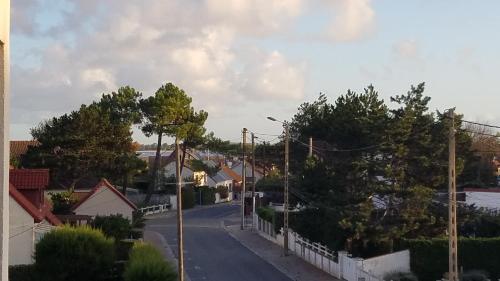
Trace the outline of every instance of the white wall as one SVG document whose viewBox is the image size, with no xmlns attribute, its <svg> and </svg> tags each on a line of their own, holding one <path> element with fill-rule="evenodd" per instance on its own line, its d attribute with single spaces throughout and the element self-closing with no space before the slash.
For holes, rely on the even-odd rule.
<svg viewBox="0 0 500 281">
<path fill-rule="evenodd" d="M 382 277 L 389 273 L 396 272 L 410 272 L 410 253 L 408 249 L 403 251 L 397 252 L 386 255 L 381 256 L 363 260 L 362 265 L 364 270 L 370 272 L 376 276 Z"/>
<path fill-rule="evenodd" d="M 107 187 L 103 186 L 94 193 L 94 194 L 75 209 L 75 213 L 79 215 L 83 215 L 98 216 L 96 215 L 104 216 L 120 214 L 132 221 L 132 214 L 134 209 L 129 205 L 121 198 Z"/>
<path fill-rule="evenodd" d="M 9 225 L 10 231 L 9 248 L 10 246 L 9 259 L 9 265 L 30 264 L 32 263 L 32 255 L 34 251 L 34 220 L 32 216 L 12 198 L 10 198 L 10 213 L 9 217 L 10 221 Z"/>
<path fill-rule="evenodd" d="M 476 192 L 466 191 L 466 204 L 470 205 L 474 204 L 477 207 L 491 208 L 496 209 L 500 209 L 500 192 Z"/>
</svg>

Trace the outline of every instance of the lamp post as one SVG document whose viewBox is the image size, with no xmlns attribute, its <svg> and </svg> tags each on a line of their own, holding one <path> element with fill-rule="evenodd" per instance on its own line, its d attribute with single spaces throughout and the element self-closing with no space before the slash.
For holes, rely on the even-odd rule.
<svg viewBox="0 0 500 281">
<path fill-rule="evenodd" d="M 289 124 L 286 122 L 280 121 L 272 117 L 267 117 L 269 120 L 283 124 L 285 131 L 285 153 L 284 182 L 285 180 L 284 187 L 284 224 L 283 228 L 284 242 L 284 256 L 288 256 L 289 245 L 288 244 L 288 235 L 289 225 L 288 221 L 289 203 L 289 193 L 288 189 L 289 181 L 288 177 L 289 175 Z"/>
</svg>

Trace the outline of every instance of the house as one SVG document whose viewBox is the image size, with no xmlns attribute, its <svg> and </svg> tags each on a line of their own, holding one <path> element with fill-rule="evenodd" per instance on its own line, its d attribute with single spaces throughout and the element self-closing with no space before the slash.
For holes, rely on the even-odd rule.
<svg viewBox="0 0 500 281">
<path fill-rule="evenodd" d="M 15 163 L 20 164 L 22 159 L 22 156 L 25 155 L 29 148 L 29 147 L 33 146 L 32 147 L 40 145 L 40 143 L 36 140 L 19 140 L 15 141 L 10 141 L 10 157 L 11 163 Z"/>
<path fill-rule="evenodd" d="M 247 161 L 246 164 L 246 170 L 245 168 L 246 174 L 246 179 L 247 183 L 251 182 L 252 180 L 252 165 L 251 163 Z M 243 162 L 241 161 L 238 163 L 234 164 L 231 168 L 231 170 L 240 176 L 242 176 L 242 168 Z M 255 178 L 256 182 L 260 180 L 264 175 L 264 174 L 263 170 L 259 167 L 256 166 L 255 173 Z"/>
<path fill-rule="evenodd" d="M 31 264 L 36 242 L 40 240 L 44 234 L 48 232 L 56 226 L 61 225 L 61 221 L 51 212 L 51 207 L 43 195 L 43 191 L 48 184 L 49 175 L 47 169 L 22 169 L 20 170 L 10 170 L 9 203 L 10 208 L 9 221 L 10 236 L 9 237 L 9 265 Z"/>
<path fill-rule="evenodd" d="M 110 183 L 106 179 L 102 179 L 96 186 L 85 195 L 72 207 L 72 211 L 77 215 L 90 216 L 94 217 L 97 216 L 104 216 L 120 214 L 132 221 L 132 213 L 137 210 L 137 207 Z"/>
<path fill-rule="evenodd" d="M 465 194 L 465 203 L 468 205 L 474 205 L 479 208 L 483 208 L 496 211 L 500 211 L 500 188 L 464 188 L 463 190 Z"/>
<path fill-rule="evenodd" d="M 232 191 L 233 186 L 233 182 L 232 178 L 221 170 L 216 174 L 208 177 L 208 179 L 207 186 L 215 188 L 219 186 L 223 186 L 228 187 L 229 191 Z"/>
</svg>

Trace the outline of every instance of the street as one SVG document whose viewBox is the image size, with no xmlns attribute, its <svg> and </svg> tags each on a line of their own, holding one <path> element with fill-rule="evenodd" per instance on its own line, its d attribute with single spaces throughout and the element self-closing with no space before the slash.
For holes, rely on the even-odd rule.
<svg viewBox="0 0 500 281">
<path fill-rule="evenodd" d="M 226 225 L 238 223 L 239 206 L 226 204 L 187 211 L 184 215 L 184 244 L 185 270 L 192 281 L 204 280 L 225 281 L 254 281 L 258 280 L 287 281 L 292 281 L 282 273 L 243 246 L 226 232 L 221 225 L 222 220 Z M 152 219 L 147 222 L 147 230 L 155 231 L 162 234 L 177 258 L 177 239 L 176 216 Z"/>
</svg>

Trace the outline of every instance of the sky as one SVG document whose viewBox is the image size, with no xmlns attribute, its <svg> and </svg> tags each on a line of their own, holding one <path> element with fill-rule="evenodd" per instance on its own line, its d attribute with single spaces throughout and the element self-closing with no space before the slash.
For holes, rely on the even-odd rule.
<svg viewBox="0 0 500 281">
<path fill-rule="evenodd" d="M 150 97 L 163 83 L 172 82 L 192 96 L 194 108 L 208 111 L 207 129 L 225 140 L 240 141 L 243 126 L 254 132 L 280 134 L 280 124 L 267 120 L 266 115 L 282 120 L 291 120 L 301 103 L 313 101 L 323 92 L 331 102 L 350 89 L 360 92 L 371 83 L 388 103 L 391 96 L 407 93 L 411 85 L 426 82 L 426 94 L 432 98 L 429 108 L 442 111 L 452 107 L 466 119 L 496 125 L 500 124 L 500 95 L 497 83 L 500 71 L 500 1 L 490 0 L 481 1 L 449 0 L 436 1 L 420 0 L 392 1 L 386 0 L 130 0 L 16 0 L 12 2 L 11 47 L 11 139 L 30 139 L 29 129 L 46 119 L 69 112 L 123 86 L 129 85 Z M 147 138 L 135 127 L 134 138 L 141 143 L 155 143 L 155 138 Z"/>
</svg>

